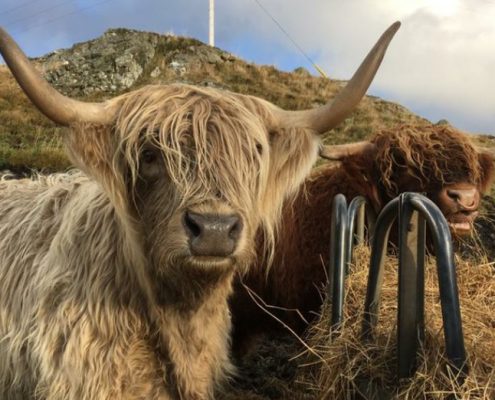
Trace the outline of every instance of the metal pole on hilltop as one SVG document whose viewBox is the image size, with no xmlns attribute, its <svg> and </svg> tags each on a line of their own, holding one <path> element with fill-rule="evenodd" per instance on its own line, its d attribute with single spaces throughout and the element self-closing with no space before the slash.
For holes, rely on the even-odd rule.
<svg viewBox="0 0 495 400">
<path fill-rule="evenodd" d="M 214 29 L 214 0 L 209 0 L 209 45 L 213 47 L 215 46 Z"/>
</svg>

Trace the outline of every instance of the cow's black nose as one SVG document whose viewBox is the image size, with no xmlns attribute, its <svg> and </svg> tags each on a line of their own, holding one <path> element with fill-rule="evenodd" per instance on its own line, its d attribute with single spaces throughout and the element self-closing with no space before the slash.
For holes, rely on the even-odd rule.
<svg viewBox="0 0 495 400">
<path fill-rule="evenodd" d="M 210 256 L 225 257 L 231 255 L 234 251 L 242 230 L 242 223 L 238 215 L 202 214 L 190 211 L 186 211 L 184 215 L 184 226 L 189 239 L 189 246 L 192 254 L 198 256 Z"/>
</svg>

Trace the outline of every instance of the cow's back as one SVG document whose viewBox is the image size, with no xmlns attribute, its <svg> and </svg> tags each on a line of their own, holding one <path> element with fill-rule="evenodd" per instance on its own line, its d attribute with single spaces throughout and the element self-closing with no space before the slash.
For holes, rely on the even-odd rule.
<svg viewBox="0 0 495 400">
<path fill-rule="evenodd" d="M 81 174 L 61 174 L 29 180 L 0 180 L 0 398 L 17 398 L 33 391 L 32 381 L 40 381 L 36 375 L 45 368 L 44 359 L 57 359 L 57 353 L 62 354 L 70 332 L 70 327 L 91 307 L 99 307 L 95 304 L 103 301 L 97 294 L 89 295 L 85 292 L 91 285 L 91 280 L 104 280 L 98 275 L 107 273 L 109 281 L 101 285 L 112 285 L 111 276 L 115 274 L 115 263 L 107 262 L 108 271 L 102 271 L 96 268 L 100 258 L 116 259 L 113 248 L 118 239 L 114 210 L 107 198 L 96 183 Z M 19 389 L 4 391 L 12 384 Z"/>
</svg>

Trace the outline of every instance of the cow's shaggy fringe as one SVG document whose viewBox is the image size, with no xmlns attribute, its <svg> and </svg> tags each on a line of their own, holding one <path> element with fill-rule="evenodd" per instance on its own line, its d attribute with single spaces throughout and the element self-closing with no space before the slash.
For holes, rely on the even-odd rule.
<svg viewBox="0 0 495 400">
<path fill-rule="evenodd" d="M 213 396 L 213 391 L 234 371 L 229 359 L 230 317 L 227 304 L 235 268 L 180 263 L 173 247 L 186 247 L 183 233 L 167 220 L 180 220 L 181 207 L 190 207 L 218 197 L 243 219 L 247 239 L 239 245 L 239 269 L 249 263 L 255 231 L 261 225 L 265 231 L 266 247 L 270 248 L 283 200 L 294 191 L 309 171 L 317 155 L 318 139 L 311 130 L 291 129 L 284 132 L 276 130 L 271 119 L 271 105 L 259 99 L 182 85 L 146 87 L 109 101 L 106 106 L 119 109 L 113 126 L 84 125 L 73 127 L 67 138 L 67 148 L 73 162 L 85 172 L 38 179 L 0 182 L 0 397 L 10 399 L 36 396 L 42 399 L 202 399 Z M 139 207 L 139 159 L 142 148 L 151 144 L 163 158 L 170 183 L 151 203 Z M 145 236 L 140 212 L 154 212 L 160 219 Z"/>
<path fill-rule="evenodd" d="M 395 381 L 396 373 L 396 343 L 397 271 L 395 258 L 386 261 L 378 325 L 374 340 L 366 345 L 360 339 L 363 307 L 368 274 L 369 248 L 361 247 L 356 250 L 357 260 L 347 281 L 344 324 L 341 335 L 333 340 L 329 338 L 328 309 L 323 310 L 321 320 L 312 327 L 308 344 L 325 360 L 315 359 L 314 365 L 305 369 L 303 380 L 314 390 L 315 398 L 328 399 L 353 399 L 357 398 L 378 399 L 445 399 L 449 398 L 470 399 L 493 399 L 495 395 L 495 337 L 493 310 L 495 306 L 495 269 L 493 263 L 457 260 L 457 268 L 464 334 L 470 372 L 463 384 L 458 384 L 454 373 L 445 359 L 441 313 L 435 263 L 430 259 L 426 265 L 426 339 L 416 374 L 410 379 L 404 379 L 398 385 Z"/>
</svg>

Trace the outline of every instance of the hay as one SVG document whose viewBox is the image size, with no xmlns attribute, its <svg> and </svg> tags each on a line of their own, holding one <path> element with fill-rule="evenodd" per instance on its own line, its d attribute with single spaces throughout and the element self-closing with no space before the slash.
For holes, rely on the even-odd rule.
<svg viewBox="0 0 495 400">
<path fill-rule="evenodd" d="M 315 398 L 328 399 L 348 399 L 355 398 L 378 399 L 441 399 L 453 397 L 463 399 L 495 399 L 495 265 L 479 257 L 477 261 L 456 259 L 461 308 L 466 349 L 468 356 L 469 374 L 462 385 L 457 384 L 454 375 L 445 358 L 443 332 L 435 260 L 428 258 L 425 273 L 425 342 L 418 361 L 418 369 L 413 378 L 396 382 L 397 263 L 395 257 L 389 257 L 386 262 L 378 325 L 372 343 L 364 344 L 360 339 L 361 327 L 369 264 L 369 249 L 365 247 L 356 248 L 355 263 L 346 284 L 345 315 L 341 335 L 331 343 L 328 332 L 329 321 L 328 304 L 323 311 L 321 319 L 310 329 L 308 343 L 325 361 L 308 355 L 308 364 L 299 380 L 304 380 L 309 390 L 315 390 Z"/>
</svg>

